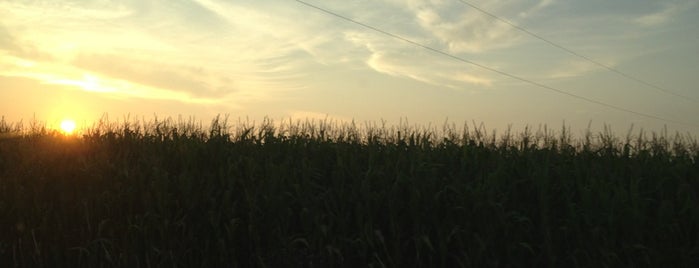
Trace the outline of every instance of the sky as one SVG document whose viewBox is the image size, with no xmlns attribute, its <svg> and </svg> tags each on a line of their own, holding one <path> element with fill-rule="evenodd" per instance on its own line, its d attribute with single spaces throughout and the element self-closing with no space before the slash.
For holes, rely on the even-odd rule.
<svg viewBox="0 0 699 268">
<path fill-rule="evenodd" d="M 0 115 L 10 122 L 40 120 L 53 127 L 68 117 L 85 127 L 106 114 L 111 118 L 194 118 L 207 124 L 217 114 L 260 122 L 264 117 L 279 120 L 328 119 L 338 122 L 380 122 L 440 126 L 447 122 L 458 125 L 477 123 L 499 131 L 544 125 L 557 130 L 565 124 L 577 135 L 589 127 L 595 132 L 607 124 L 616 134 L 625 135 L 632 125 L 637 129 L 699 134 L 699 12 L 698 0 L 467 0 L 303 0 L 229 0 L 93 0 L 1 0 L 0 5 L 0 109 Z M 322 11 L 316 6 L 345 18 Z"/>
</svg>

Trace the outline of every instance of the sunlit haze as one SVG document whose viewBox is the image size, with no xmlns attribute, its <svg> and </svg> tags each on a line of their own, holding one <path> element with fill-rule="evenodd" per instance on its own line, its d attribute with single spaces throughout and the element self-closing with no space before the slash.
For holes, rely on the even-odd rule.
<svg viewBox="0 0 699 268">
<path fill-rule="evenodd" d="M 61 122 L 60 127 L 60 129 L 66 134 L 72 134 L 73 132 L 76 128 L 76 122 L 71 119 L 65 119 Z"/>
<path fill-rule="evenodd" d="M 516 129 L 544 124 L 557 130 L 565 122 L 576 136 L 589 126 L 598 131 L 605 123 L 622 136 L 632 126 L 654 132 L 666 127 L 671 132 L 699 134 L 699 26 L 699 2 L 695 0 L 587 0 L 446 0 L 302 1 L 241 0 L 119 1 L 25 1 L 5 0 L 0 2 L 0 115 L 11 121 L 38 119 L 63 128 L 67 116 L 83 127 L 105 115 L 118 119 L 128 115 L 139 118 L 190 116 L 205 123 L 218 114 L 259 121 L 266 116 L 276 120 L 326 118 L 342 121 L 398 123 L 407 120 L 410 124 L 441 125 L 447 120 L 458 125 L 484 122 L 487 129 Z"/>
</svg>

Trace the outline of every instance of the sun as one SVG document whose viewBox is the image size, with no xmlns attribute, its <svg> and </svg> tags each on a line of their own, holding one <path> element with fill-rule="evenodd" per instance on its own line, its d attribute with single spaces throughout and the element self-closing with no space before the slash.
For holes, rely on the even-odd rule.
<svg viewBox="0 0 699 268">
<path fill-rule="evenodd" d="M 62 121 L 60 125 L 61 130 L 66 134 L 72 134 L 76 127 L 76 124 L 74 120 L 70 119 L 66 119 Z"/>
</svg>

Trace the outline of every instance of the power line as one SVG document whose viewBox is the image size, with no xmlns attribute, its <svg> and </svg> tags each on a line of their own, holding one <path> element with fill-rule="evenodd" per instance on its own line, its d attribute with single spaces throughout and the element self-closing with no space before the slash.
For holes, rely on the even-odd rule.
<svg viewBox="0 0 699 268">
<path fill-rule="evenodd" d="M 653 115 L 635 111 L 596 100 L 564 91 L 544 84 L 540 83 L 490 67 L 466 59 L 419 43 L 392 33 L 352 19 L 329 10 L 306 2 L 301 0 L 295 0 L 295 1 L 328 14 L 347 21 L 375 31 L 396 39 L 406 42 L 441 55 L 491 71 L 510 78 L 546 89 L 575 98 L 602 106 L 636 115 L 661 121 L 695 127 L 699 127 L 699 125 L 685 122 L 668 119 Z"/>
<path fill-rule="evenodd" d="M 642 80 L 633 76 L 620 71 L 612 67 L 595 60 L 591 58 L 576 52 L 561 45 L 545 38 L 511 22 L 503 18 L 485 10 L 475 5 L 463 0 L 457 0 L 460 2 L 473 8 L 478 11 L 491 17 L 508 25 L 529 35 L 547 43 L 568 53 L 583 59 L 603 68 L 604 68 L 626 78 L 655 89 L 667 94 L 677 97 L 691 100 L 695 102 L 699 102 L 698 99 L 673 92 L 651 83 Z"/>
</svg>

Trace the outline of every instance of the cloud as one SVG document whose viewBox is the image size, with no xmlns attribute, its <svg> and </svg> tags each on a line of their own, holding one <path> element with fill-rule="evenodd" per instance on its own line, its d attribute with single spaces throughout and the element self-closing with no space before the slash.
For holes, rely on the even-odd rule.
<svg viewBox="0 0 699 268">
<path fill-rule="evenodd" d="M 490 50 L 512 46 L 519 39 L 520 35 L 515 31 L 510 26 L 494 20 L 489 17 L 485 17 L 472 11 L 466 12 L 467 14 L 458 18 L 446 18 L 441 15 L 441 12 L 432 8 L 423 8 L 417 11 L 416 15 L 419 25 L 424 29 L 433 35 L 442 43 L 446 44 L 450 52 L 458 53 L 478 53 Z"/>
<path fill-rule="evenodd" d="M 509 48 L 518 45 L 521 41 L 522 33 L 510 26 L 470 6 L 471 2 L 449 1 L 388 0 L 395 5 L 406 7 L 422 30 L 427 39 L 436 39 L 441 44 L 445 45 L 451 53 L 482 53 L 505 48 Z M 481 9 L 510 21 L 515 19 L 524 20 L 530 16 L 535 14 L 552 5 L 555 0 L 542 0 L 535 3 L 527 0 L 517 0 L 513 1 L 484 1 L 474 5 Z"/>
<path fill-rule="evenodd" d="M 538 4 L 537 4 L 533 7 L 527 10 L 520 12 L 519 15 L 520 18 L 527 18 L 533 15 L 554 4 L 555 0 L 540 0 Z"/>
<path fill-rule="evenodd" d="M 78 67 L 92 72 L 96 72 L 110 77 L 116 79 L 126 80 L 135 83 L 157 88 L 181 92 L 194 97 L 201 98 L 220 98 L 237 91 L 232 78 L 225 76 L 214 74 L 202 68 L 196 68 L 188 66 L 182 66 L 174 65 L 165 61 L 153 61 L 128 58 L 123 56 L 91 54 L 89 55 L 81 55 L 74 61 L 74 65 Z"/>
<path fill-rule="evenodd" d="M 668 6 L 660 11 L 649 14 L 644 15 L 634 20 L 638 24 L 644 26 L 656 26 L 664 23 L 670 19 L 678 10 L 677 6 Z"/>
<path fill-rule="evenodd" d="M 604 69 L 601 67 L 591 62 L 584 60 L 569 60 L 556 64 L 556 67 L 549 71 L 545 72 L 544 78 L 553 79 L 557 79 L 577 77 L 596 71 L 600 71 Z M 614 67 L 614 64 L 605 63 L 606 66 Z"/>
<path fill-rule="evenodd" d="M 343 5 L 335 4 L 321 4 L 320 6 L 352 19 L 438 50 L 504 71 L 509 67 L 519 64 L 501 55 L 515 55 L 519 47 L 527 42 L 524 34 L 510 26 L 457 1 L 434 0 L 430 1 L 408 0 L 388 0 L 386 1 L 374 1 Z M 325 64 L 348 63 L 355 64 L 357 59 L 363 59 L 363 63 L 374 71 L 391 76 L 407 78 L 424 83 L 451 88 L 462 88 L 466 85 L 492 86 L 498 77 L 490 72 L 462 62 L 439 55 L 414 45 L 321 13 L 325 18 L 319 22 L 326 26 L 315 36 L 308 36 L 313 42 L 313 48 L 306 50 L 317 60 Z M 535 15 L 556 4 L 554 0 L 518 0 L 514 1 L 486 1 L 477 4 L 483 9 L 508 19 L 512 18 L 523 21 L 529 18 L 536 19 Z M 343 38 L 336 38 L 338 32 L 344 32 Z M 492 54 L 496 50 L 501 50 L 496 54 Z M 346 42 L 353 44 L 348 46 Z"/>
<path fill-rule="evenodd" d="M 454 88 L 462 88 L 465 83 L 484 86 L 492 86 L 492 81 L 480 71 L 475 69 L 464 63 L 445 58 L 441 59 L 439 55 L 434 55 L 424 54 L 429 52 L 418 51 L 418 53 L 400 52 L 388 49 L 381 49 L 380 46 L 368 46 L 371 52 L 366 62 L 369 67 L 378 72 L 398 77 L 403 77 L 429 84 Z"/>
<path fill-rule="evenodd" d="M 14 56 L 21 57 L 26 59 L 35 60 L 51 60 L 52 57 L 40 50 L 34 45 L 25 43 L 20 40 L 5 27 L 4 25 L 0 24 L 0 52 L 4 51 L 9 54 Z"/>
<path fill-rule="evenodd" d="M 280 93 L 304 87 L 304 78 L 327 68 L 361 69 L 451 88 L 461 88 L 465 85 L 493 86 L 495 76 L 474 66 L 438 55 L 402 41 L 391 38 L 295 3 L 281 4 L 276 1 L 220 1 L 206 0 L 155 2 L 151 1 L 112 1 L 107 0 L 81 5 L 73 1 L 54 10 L 39 6 L 24 5 L 19 9 L 29 17 L 46 14 L 36 26 L 37 31 L 18 30 L 16 36 L 22 38 L 24 48 L 33 44 L 57 58 L 52 64 L 75 68 L 69 75 L 54 75 L 52 81 L 70 81 L 76 85 L 90 85 L 83 73 L 91 74 L 103 81 L 118 80 L 166 93 L 170 92 L 183 99 L 190 98 L 205 100 L 283 98 Z M 457 1 L 388 0 L 356 3 L 340 2 L 322 4 L 329 9 L 443 51 L 476 54 L 464 56 L 480 63 L 507 62 L 488 57 L 486 53 L 497 49 L 512 48 L 520 43 L 521 33 Z M 553 4 L 553 0 L 485 1 L 481 7 L 494 13 L 514 16 L 523 10 L 532 15 Z M 0 42 L 17 39 L 0 31 Z"/>
<path fill-rule="evenodd" d="M 174 99 L 185 101 L 237 101 L 266 98 L 273 98 L 281 91 L 298 88 L 298 83 L 293 81 L 308 70 L 308 58 L 300 57 L 303 51 L 313 51 L 331 41 L 313 37 L 312 29 L 306 29 L 287 13 L 293 9 L 276 7 L 278 3 L 271 1 L 265 5 L 271 8 L 262 8 L 257 1 L 220 2 L 208 1 L 169 1 L 159 2 L 134 1 L 99 1 L 82 4 L 76 1 L 58 1 L 54 4 L 42 3 L 0 3 L 0 10 L 6 7 L 13 11 L 7 15 L 0 26 L 0 57 L 3 50 L 10 54 L 0 58 L 0 66 L 7 65 L 11 67 L 0 72 L 9 75 L 30 78 L 45 82 L 83 88 L 97 88 L 93 85 L 98 82 L 105 88 L 121 88 L 112 93 L 132 97 Z M 22 21 L 32 20 L 32 28 L 22 27 Z M 35 64 L 35 68 L 24 68 L 19 65 Z M 33 47 L 40 47 L 41 51 L 32 51 Z"/>
<path fill-rule="evenodd" d="M 663 6 L 662 8 L 651 13 L 642 15 L 643 16 L 638 17 L 633 20 L 636 24 L 649 27 L 654 26 L 658 26 L 666 23 L 676 17 L 680 13 L 686 12 L 688 10 L 697 5 L 698 2 L 694 1 L 684 1 L 682 2 L 663 2 Z"/>
<path fill-rule="evenodd" d="M 7 51 L 19 51 L 20 49 L 12 35 L 9 32 L 1 23 L 0 25 L 0 49 Z"/>
</svg>

